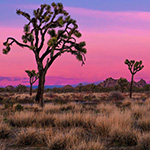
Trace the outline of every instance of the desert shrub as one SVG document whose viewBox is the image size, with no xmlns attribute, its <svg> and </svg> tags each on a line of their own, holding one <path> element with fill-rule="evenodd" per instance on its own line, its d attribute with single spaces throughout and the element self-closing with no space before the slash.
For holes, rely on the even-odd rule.
<svg viewBox="0 0 150 150">
<path fill-rule="evenodd" d="M 110 114 L 115 110 L 119 109 L 114 105 L 106 104 L 101 103 L 103 104 L 99 104 L 98 103 L 97 108 L 100 112 L 100 113 L 109 115 Z"/>
<path fill-rule="evenodd" d="M 44 112 L 47 113 L 58 113 L 60 111 L 61 105 L 48 104 L 47 103 L 43 109 Z"/>
<path fill-rule="evenodd" d="M 16 88 L 15 91 L 20 93 L 27 92 L 28 91 L 26 86 L 24 85 L 19 84 Z"/>
<path fill-rule="evenodd" d="M 28 146 L 26 145 L 35 146 L 44 146 L 46 145 L 47 137 L 50 133 L 48 133 L 44 132 L 46 131 L 38 130 L 35 128 L 29 127 L 31 128 L 21 129 L 21 131 L 15 134 L 15 142 L 16 146 Z M 47 132 L 49 132 L 48 130 Z"/>
<path fill-rule="evenodd" d="M 64 113 L 63 115 L 57 114 L 55 116 L 56 120 L 55 121 L 55 125 L 58 127 L 65 127 L 63 128 L 70 127 L 76 127 L 91 128 L 93 126 L 95 121 L 94 121 L 95 119 L 94 115 L 89 113 L 77 113 L 71 114 L 73 113 Z"/>
<path fill-rule="evenodd" d="M 63 99 L 60 97 L 56 97 L 53 102 L 55 103 L 53 104 L 58 104 L 62 105 L 63 104 L 67 104 L 68 102 L 68 101 Z"/>
<path fill-rule="evenodd" d="M 77 147 L 81 141 L 84 135 L 84 130 L 81 128 L 72 128 L 72 129 L 67 131 L 67 129 L 64 133 L 61 129 L 61 131 L 57 131 L 55 135 L 50 137 L 47 142 L 47 144 L 49 148 L 49 150 L 73 150 L 73 147 Z"/>
<path fill-rule="evenodd" d="M 137 120 L 140 119 L 147 114 L 147 111 L 144 106 L 142 106 L 135 104 L 136 105 L 132 105 L 131 109 L 132 117 Z"/>
<path fill-rule="evenodd" d="M 13 108 L 13 103 L 6 103 L 4 106 L 5 109 L 8 109 Z"/>
<path fill-rule="evenodd" d="M 64 134 L 60 133 L 58 134 L 56 134 L 56 135 L 53 139 L 49 140 L 47 144 L 48 144 L 49 150 L 65 150 L 67 146 L 67 144 L 69 144 L 67 140 L 67 138 Z"/>
<path fill-rule="evenodd" d="M 110 93 L 109 96 L 109 100 L 123 100 L 124 98 L 121 92 L 117 91 L 114 91 Z"/>
<path fill-rule="evenodd" d="M 15 111 L 22 111 L 23 110 L 23 106 L 19 104 L 18 103 L 15 107 Z"/>
<path fill-rule="evenodd" d="M 75 149 L 80 150 L 105 150 L 104 145 L 98 141 L 92 141 L 86 142 L 84 141 L 82 142 L 77 146 L 78 147 L 72 150 L 77 150 Z"/>
<path fill-rule="evenodd" d="M 150 131 L 150 118 L 145 117 L 140 119 L 137 121 L 137 127 L 143 131 Z"/>
<path fill-rule="evenodd" d="M 111 143 L 116 145 L 119 146 L 133 146 L 137 145 L 138 137 L 138 136 L 137 132 L 132 129 L 128 127 L 126 128 L 122 128 L 118 126 L 119 127 L 115 126 L 114 126 L 111 131 L 110 134 L 111 139 Z"/>
<path fill-rule="evenodd" d="M 54 126 L 55 117 L 53 115 L 44 113 L 42 113 L 38 116 L 36 116 L 35 121 L 36 119 L 36 123 L 34 124 L 38 125 L 43 126 L 41 127 L 48 126 Z"/>
<path fill-rule="evenodd" d="M 33 125 L 34 122 L 35 124 L 35 113 L 31 112 L 28 112 L 22 111 L 20 112 L 15 112 L 14 115 L 9 116 L 8 119 L 9 122 L 11 126 L 21 127 L 25 127 Z"/>
<path fill-rule="evenodd" d="M 0 138 L 5 139 L 3 138 L 8 138 L 8 134 L 9 135 L 11 131 L 9 126 L 6 124 L 2 122 L 0 122 Z"/>
<path fill-rule="evenodd" d="M 106 116 L 100 116 L 96 118 L 94 130 L 95 130 L 95 132 L 101 136 L 108 136 L 109 135 L 112 123 L 113 122 L 109 122 L 108 119 L 108 117 Z"/>
<path fill-rule="evenodd" d="M 150 150 L 150 134 L 148 133 L 146 134 L 144 134 L 139 138 L 138 145 L 139 150 Z"/>
<path fill-rule="evenodd" d="M 0 142 L 0 150 L 6 150 L 6 148 L 5 144 L 4 144 Z"/>
</svg>

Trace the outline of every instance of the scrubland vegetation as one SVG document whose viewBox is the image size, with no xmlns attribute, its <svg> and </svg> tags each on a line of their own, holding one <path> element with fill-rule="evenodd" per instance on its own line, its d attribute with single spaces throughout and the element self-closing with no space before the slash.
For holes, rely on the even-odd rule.
<svg viewBox="0 0 150 150">
<path fill-rule="evenodd" d="M 63 93 L 59 94 L 49 93 L 45 93 L 44 98 L 46 102 L 44 109 L 35 104 L 25 104 L 24 101 L 31 102 L 35 95 L 31 96 L 25 94 L 1 93 L 2 104 L 0 107 L 0 149 L 4 150 L 9 149 L 16 150 L 20 149 L 25 150 L 23 149 L 62 150 L 122 150 L 126 149 L 131 150 L 150 150 L 150 102 L 149 95 L 145 93 L 133 93 L 133 99 L 128 99 L 128 93 L 122 94 L 118 92 L 114 92 L 110 93 Z M 8 103 L 4 103 L 5 100 Z"/>
</svg>

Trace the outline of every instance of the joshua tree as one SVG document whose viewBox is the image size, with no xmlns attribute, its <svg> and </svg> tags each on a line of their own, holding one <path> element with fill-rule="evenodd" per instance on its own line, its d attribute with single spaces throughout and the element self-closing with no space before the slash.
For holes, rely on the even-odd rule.
<svg viewBox="0 0 150 150">
<path fill-rule="evenodd" d="M 128 81 L 124 78 L 121 77 L 118 81 L 117 81 L 121 89 L 122 93 L 123 93 L 125 88 L 128 84 Z"/>
<path fill-rule="evenodd" d="M 32 86 L 36 81 L 39 77 L 39 73 L 37 71 L 37 74 L 35 70 L 29 71 L 31 70 L 25 70 L 25 71 L 28 75 L 30 79 L 29 83 L 30 81 L 30 95 L 32 95 Z"/>
<path fill-rule="evenodd" d="M 44 105 L 43 96 L 44 90 L 45 78 L 47 71 L 56 59 L 64 53 L 70 53 L 73 55 L 75 55 L 78 60 L 82 62 L 82 66 L 84 64 L 85 60 L 86 49 L 85 48 L 86 43 L 84 42 L 77 42 L 76 39 L 81 37 L 81 33 L 78 30 L 78 26 L 75 20 L 71 19 L 71 18 L 67 11 L 64 10 L 63 5 L 62 3 L 57 3 L 57 4 L 53 2 L 51 5 L 44 4 L 39 7 L 38 9 L 33 11 L 33 17 L 32 17 L 27 13 L 20 10 L 21 9 L 17 10 L 17 14 L 22 16 L 26 18 L 28 22 L 24 27 L 24 33 L 22 37 L 23 43 L 20 42 L 15 39 L 16 38 L 10 37 L 7 38 L 6 42 L 2 43 L 7 47 L 3 49 L 3 53 L 6 54 L 10 51 L 10 48 L 14 43 L 21 47 L 26 48 L 27 48 L 34 53 L 35 59 L 37 64 L 37 68 L 39 73 L 39 80 L 36 98 L 36 101 L 39 102 L 41 107 L 45 106 Z"/>
<path fill-rule="evenodd" d="M 92 82 L 91 87 L 92 93 L 94 93 L 97 86 L 93 83 Z"/>
<path fill-rule="evenodd" d="M 133 79 L 135 74 L 139 71 L 145 66 L 143 64 L 142 66 L 142 61 L 141 60 L 139 61 L 134 62 L 136 61 L 134 60 L 130 60 L 130 62 L 127 58 L 125 61 L 126 66 L 127 65 L 128 65 L 128 69 L 129 69 L 132 76 L 131 78 L 130 91 L 130 98 L 132 98 L 132 91 L 133 83 L 134 79 Z"/>
<path fill-rule="evenodd" d="M 82 91 L 83 84 L 81 83 L 80 82 L 78 86 L 79 88 L 79 92 L 83 92 Z"/>
</svg>

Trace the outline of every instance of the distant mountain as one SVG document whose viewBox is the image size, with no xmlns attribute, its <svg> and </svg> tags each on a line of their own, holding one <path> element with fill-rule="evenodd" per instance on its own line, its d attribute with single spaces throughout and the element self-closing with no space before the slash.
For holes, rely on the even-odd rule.
<svg viewBox="0 0 150 150">
<path fill-rule="evenodd" d="M 119 84 L 117 83 L 118 79 L 114 79 L 111 77 L 108 78 L 102 82 L 101 81 L 98 85 L 101 87 L 113 87 Z M 140 81 L 136 82 L 134 81 L 133 85 L 139 88 L 142 88 L 146 85 L 146 81 L 142 79 Z"/>
<path fill-rule="evenodd" d="M 113 79 L 112 77 L 108 77 L 110 78 L 106 78 L 104 81 L 90 82 L 82 82 L 82 85 L 94 84 L 99 86 L 102 87 L 113 87 L 119 84 L 117 83 L 118 79 Z M 142 79 L 140 81 L 136 82 L 134 80 L 134 84 L 133 82 L 134 86 L 135 86 L 139 88 L 141 88 L 145 86 L 146 85 L 146 81 Z M 69 85 L 45 85 L 45 89 L 49 89 L 47 88 L 51 89 L 56 87 L 57 88 L 65 87 L 66 86 L 68 87 Z M 10 85 L 5 88 L 10 89 L 17 87 L 15 85 L 14 87 Z M 80 84 L 70 84 L 71 87 L 75 87 L 79 85 Z M 33 89 L 37 89 L 38 87 L 39 86 L 35 85 L 34 84 Z M 29 85 L 26 86 L 29 87 Z"/>
<path fill-rule="evenodd" d="M 117 83 L 118 79 L 114 79 L 111 77 L 110 77 L 108 78 L 103 81 L 91 82 L 92 83 L 88 82 L 82 82 L 82 85 L 94 84 L 99 86 L 102 87 L 113 87 L 119 84 Z M 139 88 L 141 88 L 145 86 L 146 85 L 146 81 L 142 79 L 140 81 L 136 82 L 134 80 L 134 84 L 133 82 L 134 86 L 135 86 Z M 48 88 L 50 88 L 51 89 L 55 87 L 58 88 L 64 87 L 69 85 L 45 85 L 46 90 Z M 73 85 L 70 86 L 75 87 L 79 85 L 77 84 Z M 33 89 L 35 89 L 39 86 L 33 86 Z"/>
</svg>

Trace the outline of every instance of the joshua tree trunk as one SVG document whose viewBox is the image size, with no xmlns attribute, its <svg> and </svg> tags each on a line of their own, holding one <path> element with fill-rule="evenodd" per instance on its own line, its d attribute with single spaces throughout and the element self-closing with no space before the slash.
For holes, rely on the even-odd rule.
<svg viewBox="0 0 150 150">
<path fill-rule="evenodd" d="M 39 82 L 37 91 L 36 100 L 40 105 L 42 107 L 44 107 L 44 102 L 43 98 L 44 90 L 45 78 L 45 74 L 47 74 L 43 71 L 45 70 L 41 70 L 40 72 L 39 70 Z"/>
<path fill-rule="evenodd" d="M 133 73 L 131 79 L 130 92 L 130 98 L 132 98 L 132 94 L 133 84 L 133 79 L 134 75 Z"/>
<path fill-rule="evenodd" d="M 30 97 L 32 94 L 32 84 L 30 82 Z"/>
</svg>

